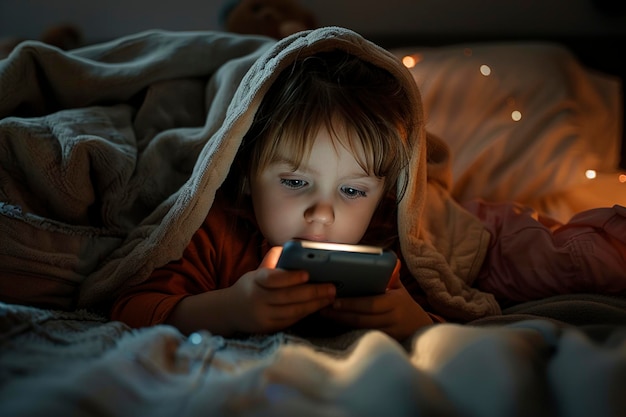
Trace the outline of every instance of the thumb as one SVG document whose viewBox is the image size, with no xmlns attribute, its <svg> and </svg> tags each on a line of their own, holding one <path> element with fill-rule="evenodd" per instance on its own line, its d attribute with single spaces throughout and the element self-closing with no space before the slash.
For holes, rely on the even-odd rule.
<svg viewBox="0 0 626 417">
<path fill-rule="evenodd" d="M 275 268 L 279 258 L 282 252 L 282 246 L 273 246 L 268 252 L 263 259 L 260 265 L 260 268 L 266 267 L 267 268 Z"/>
</svg>

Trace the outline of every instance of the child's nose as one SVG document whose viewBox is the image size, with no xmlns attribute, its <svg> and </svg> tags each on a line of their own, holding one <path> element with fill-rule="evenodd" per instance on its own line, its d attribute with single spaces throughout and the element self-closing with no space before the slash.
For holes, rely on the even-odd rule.
<svg viewBox="0 0 626 417">
<path fill-rule="evenodd" d="M 334 215 L 334 210 L 332 204 L 325 202 L 320 202 L 315 204 L 308 208 L 305 212 L 305 220 L 310 223 L 315 222 L 320 223 L 326 225 L 332 224 L 335 218 Z"/>
</svg>

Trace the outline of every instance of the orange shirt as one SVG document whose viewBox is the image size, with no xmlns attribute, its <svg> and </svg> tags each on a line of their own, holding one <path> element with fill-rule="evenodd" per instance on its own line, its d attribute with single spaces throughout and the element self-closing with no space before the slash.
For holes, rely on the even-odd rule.
<svg viewBox="0 0 626 417">
<path fill-rule="evenodd" d="M 181 259 L 171 262 L 160 268 L 154 270 L 150 277 L 140 284 L 126 288 L 114 303 L 111 313 L 111 319 L 123 321 L 134 327 L 146 326 L 165 322 L 174 307 L 183 297 L 231 286 L 245 273 L 257 268 L 270 247 L 253 222 L 227 208 L 227 201 L 219 192 L 204 222 L 192 238 Z"/>
</svg>

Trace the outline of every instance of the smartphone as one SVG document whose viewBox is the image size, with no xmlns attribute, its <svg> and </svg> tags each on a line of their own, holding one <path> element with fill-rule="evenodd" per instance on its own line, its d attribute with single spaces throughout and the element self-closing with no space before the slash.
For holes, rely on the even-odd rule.
<svg viewBox="0 0 626 417">
<path fill-rule="evenodd" d="M 374 295 L 384 293 L 388 284 L 396 264 L 397 256 L 393 251 L 374 246 L 340 244 L 298 240 L 293 240 L 285 243 L 276 267 L 289 270 L 307 270 L 310 276 L 309 282 L 314 283 L 330 282 L 336 285 L 338 297 L 350 297 Z"/>
</svg>

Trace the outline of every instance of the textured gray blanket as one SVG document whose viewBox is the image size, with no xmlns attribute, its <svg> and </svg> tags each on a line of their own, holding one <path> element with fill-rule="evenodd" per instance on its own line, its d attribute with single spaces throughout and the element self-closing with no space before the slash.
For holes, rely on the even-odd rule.
<svg viewBox="0 0 626 417">
<path fill-rule="evenodd" d="M 286 333 L 243 339 L 225 339 L 202 332 L 185 337 L 168 325 L 136 331 L 86 312 L 65 313 L 0 303 L 0 416 L 27 417 L 60 415 L 163 416 L 388 416 L 623 416 L 626 404 L 626 302 L 622 299 L 597 296 L 567 296 L 521 305 L 506 315 L 477 321 L 468 325 L 442 324 L 426 328 L 401 345 L 379 332 L 356 332 L 326 339 L 307 339 Z"/>
</svg>

